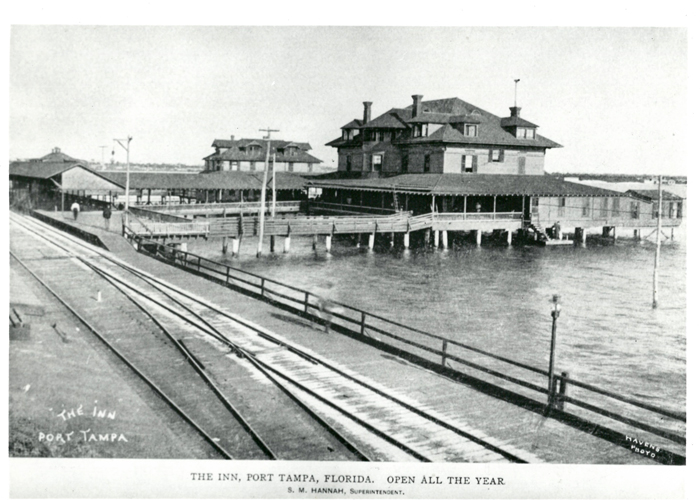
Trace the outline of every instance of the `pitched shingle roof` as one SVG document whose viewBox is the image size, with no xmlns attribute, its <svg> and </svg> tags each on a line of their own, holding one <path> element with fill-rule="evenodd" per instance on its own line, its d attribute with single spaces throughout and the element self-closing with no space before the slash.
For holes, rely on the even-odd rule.
<svg viewBox="0 0 700 500">
<path fill-rule="evenodd" d="M 658 201 L 658 189 L 636 189 L 632 190 L 628 190 L 627 193 L 633 197 L 642 199 L 646 201 Z M 662 191 L 662 201 L 679 201 L 683 200 L 683 198 L 673 193 L 663 190 Z"/>
<path fill-rule="evenodd" d="M 263 172 L 242 172 L 229 171 L 225 172 L 209 172 L 200 174 L 194 173 L 164 173 L 140 172 L 130 173 L 130 188 L 135 189 L 209 189 L 260 190 L 262 182 Z M 287 172 L 275 172 L 275 178 L 276 190 L 291 190 L 304 189 L 306 184 L 304 178 L 298 174 Z M 124 186 L 126 179 L 126 172 L 104 172 L 105 176 Z M 268 174 L 268 185 L 271 186 L 271 178 Z"/>
<path fill-rule="evenodd" d="M 478 195 L 489 196 L 500 195 L 527 196 L 614 197 L 626 197 L 627 194 L 586 185 L 564 181 L 551 176 L 531 175 L 450 174 L 404 174 L 391 177 L 368 179 L 309 180 L 309 185 L 314 187 L 374 191 L 392 191 L 433 195 Z"/>
<path fill-rule="evenodd" d="M 429 137 L 412 137 L 408 136 L 396 140 L 402 144 L 434 142 L 523 147 L 546 148 L 562 147 L 561 145 L 539 134 L 534 138 L 517 138 L 509 128 L 517 125 L 536 127 L 536 125 L 519 117 L 513 119 L 500 117 L 457 98 L 450 98 L 422 102 L 420 111 L 416 117 L 412 117 L 412 106 L 401 108 L 393 108 L 364 125 L 360 128 L 388 128 L 410 130 L 410 123 L 478 123 L 478 132 L 476 137 L 471 136 L 467 137 L 455 130 L 455 134 L 445 131 L 433 134 Z M 333 147 L 354 146 L 362 141 L 358 138 L 349 141 L 339 138 L 325 144 Z"/>
</svg>

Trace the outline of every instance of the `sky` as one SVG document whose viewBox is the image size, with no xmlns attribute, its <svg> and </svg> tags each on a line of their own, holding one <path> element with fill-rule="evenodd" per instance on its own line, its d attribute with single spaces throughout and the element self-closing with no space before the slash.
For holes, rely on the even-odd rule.
<svg viewBox="0 0 700 500">
<path fill-rule="evenodd" d="M 514 99 L 514 79 L 520 79 L 517 98 L 522 117 L 539 125 L 539 133 L 565 146 L 547 152 L 545 167 L 548 172 L 571 172 L 686 175 L 687 78 L 688 44 L 686 28 L 432 27 L 330 27 L 13 25 L 10 30 L 9 158 L 39 158 L 55 147 L 78 159 L 109 161 L 115 138 L 133 136 L 130 161 L 138 163 L 175 163 L 202 165 L 214 139 L 263 137 L 262 128 L 279 129 L 272 138 L 311 143 L 311 153 L 333 168 L 338 164 L 335 150 L 324 145 L 340 135 L 340 127 L 354 118 L 362 118 L 362 101 L 371 101 L 373 117 L 393 107 L 409 107 L 413 93 L 424 95 L 424 100 L 457 97 L 500 116 L 508 116 Z M 125 152 L 116 146 L 114 160 L 125 162 Z"/>
</svg>

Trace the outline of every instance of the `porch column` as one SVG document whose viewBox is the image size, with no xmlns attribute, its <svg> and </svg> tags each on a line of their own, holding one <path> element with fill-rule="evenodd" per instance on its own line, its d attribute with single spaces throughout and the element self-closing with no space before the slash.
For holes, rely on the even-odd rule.
<svg viewBox="0 0 700 500">
<path fill-rule="evenodd" d="M 289 253 L 291 246 L 291 235 L 288 234 L 285 238 L 284 241 L 284 253 Z"/>
<path fill-rule="evenodd" d="M 434 246 L 436 249 L 439 248 L 439 235 L 440 231 L 436 229 L 433 229 L 434 241 Z"/>
<path fill-rule="evenodd" d="M 395 234 L 396 233 L 392 232 L 390 238 L 390 247 L 393 248 L 394 248 L 395 244 Z"/>
<path fill-rule="evenodd" d="M 463 209 L 463 213 L 465 213 L 466 215 L 467 209 L 467 195 L 465 195 L 464 198 Z"/>
<path fill-rule="evenodd" d="M 482 231 L 478 229 L 479 230 L 475 230 L 476 240 L 476 244 L 477 246 L 481 246 L 482 235 Z"/>
<path fill-rule="evenodd" d="M 506 232 L 506 240 L 508 245 L 510 246 L 512 243 L 512 231 L 508 230 Z"/>
<path fill-rule="evenodd" d="M 228 252 L 228 248 L 229 238 L 226 236 L 223 237 L 222 246 L 222 253 L 225 254 Z"/>
<path fill-rule="evenodd" d="M 444 249 L 448 249 L 448 234 L 447 230 L 443 230 L 442 233 L 442 245 Z"/>
<path fill-rule="evenodd" d="M 403 243 L 404 241 L 404 248 L 408 250 L 410 247 L 410 231 L 409 233 L 408 231 L 404 233 Z"/>
<path fill-rule="evenodd" d="M 276 236 L 272 235 L 270 237 L 270 252 L 273 253 L 274 253 L 275 249 L 275 237 Z"/>
<path fill-rule="evenodd" d="M 361 247 L 362 236 L 361 233 L 357 233 L 356 236 L 356 247 L 359 248 Z"/>
<path fill-rule="evenodd" d="M 313 235 L 312 244 L 312 249 L 315 250 L 316 250 L 317 245 L 318 241 L 318 235 L 316 234 Z"/>
<path fill-rule="evenodd" d="M 150 188 L 148 188 L 147 202 L 150 206 L 151 202 L 151 193 L 152 189 Z"/>
<path fill-rule="evenodd" d="M 370 233 L 369 236 L 368 246 L 369 250 L 373 250 L 375 238 L 375 233 Z"/>
<path fill-rule="evenodd" d="M 332 234 L 331 236 L 330 234 L 326 236 L 326 250 L 329 254 L 331 252 L 332 238 Z"/>
</svg>

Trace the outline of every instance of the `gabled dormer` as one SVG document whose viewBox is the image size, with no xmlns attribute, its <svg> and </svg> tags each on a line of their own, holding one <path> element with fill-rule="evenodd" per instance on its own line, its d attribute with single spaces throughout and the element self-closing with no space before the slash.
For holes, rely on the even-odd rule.
<svg viewBox="0 0 700 500">
<path fill-rule="evenodd" d="M 520 114 L 521 107 L 510 107 L 511 116 L 506 118 L 501 119 L 501 127 L 518 139 L 536 139 L 537 135 L 536 130 L 538 126 L 521 118 Z"/>
</svg>

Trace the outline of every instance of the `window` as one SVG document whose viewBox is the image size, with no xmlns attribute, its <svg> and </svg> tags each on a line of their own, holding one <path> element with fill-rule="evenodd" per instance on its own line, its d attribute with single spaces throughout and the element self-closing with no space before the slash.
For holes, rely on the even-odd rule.
<svg viewBox="0 0 700 500">
<path fill-rule="evenodd" d="M 307 164 L 308 168 L 308 172 L 312 172 L 313 170 L 313 164 L 311 163 L 309 163 Z"/>
<path fill-rule="evenodd" d="M 293 167 L 294 163 L 292 162 L 288 162 L 287 165 L 287 171 L 289 172 L 293 172 Z"/>
<path fill-rule="evenodd" d="M 599 213 L 601 218 L 607 218 L 608 216 L 608 198 L 602 198 L 601 201 L 600 209 Z"/>
<path fill-rule="evenodd" d="M 430 156 L 429 154 L 424 156 L 424 171 L 425 173 L 429 173 L 430 171 Z"/>
<path fill-rule="evenodd" d="M 466 155 L 462 155 L 461 162 L 461 171 L 462 173 L 466 172 L 466 167 L 467 157 Z"/>
<path fill-rule="evenodd" d="M 382 154 L 377 154 L 372 156 L 372 170 L 378 172 L 382 170 L 383 156 Z"/>
<path fill-rule="evenodd" d="M 561 197 L 559 198 L 558 209 L 558 216 L 564 216 L 566 212 L 566 199 L 565 197 Z"/>
<path fill-rule="evenodd" d="M 620 213 L 620 199 L 618 198 L 613 198 L 612 203 L 612 215 L 615 217 L 619 217 Z"/>
<path fill-rule="evenodd" d="M 494 149 L 490 151 L 490 161 L 493 162 L 503 162 L 503 156 L 504 158 L 503 150 L 501 149 Z"/>
<path fill-rule="evenodd" d="M 409 162 L 409 155 L 405 153 L 402 155 L 401 162 L 401 171 L 402 173 L 406 173 L 408 172 Z"/>
<path fill-rule="evenodd" d="M 520 127 L 516 129 L 516 138 L 534 139 L 535 135 L 535 129 L 533 128 L 526 128 Z"/>
<path fill-rule="evenodd" d="M 257 162 L 255 161 L 251 161 L 250 164 L 250 169 L 251 171 L 255 171 L 257 167 Z"/>
<path fill-rule="evenodd" d="M 582 216 L 586 218 L 589 214 L 590 210 L 590 198 L 583 198 L 582 201 Z"/>
<path fill-rule="evenodd" d="M 426 137 L 428 134 L 428 124 L 426 123 L 424 124 L 414 124 L 413 129 L 413 137 Z"/>
<path fill-rule="evenodd" d="M 526 157 L 522 156 L 518 158 L 518 174 L 521 175 L 525 175 L 526 173 Z"/>
<path fill-rule="evenodd" d="M 639 210 L 640 206 L 639 202 L 635 201 L 632 201 L 630 205 L 631 215 L 632 219 L 639 219 Z"/>
<path fill-rule="evenodd" d="M 240 161 L 235 161 L 231 163 L 233 164 L 232 165 L 231 167 L 233 171 L 233 169 L 235 164 L 235 170 L 240 171 Z"/>
<path fill-rule="evenodd" d="M 474 125 L 465 124 L 464 127 L 464 131 L 463 135 L 467 137 L 476 137 L 477 135 L 477 127 L 478 126 Z"/>
<path fill-rule="evenodd" d="M 346 160 L 346 171 L 351 171 L 352 169 L 352 157 L 351 155 L 347 155 Z"/>
<path fill-rule="evenodd" d="M 289 156 L 296 156 L 297 154 L 298 148 L 296 147 L 289 147 L 287 150 L 288 157 Z"/>
</svg>

